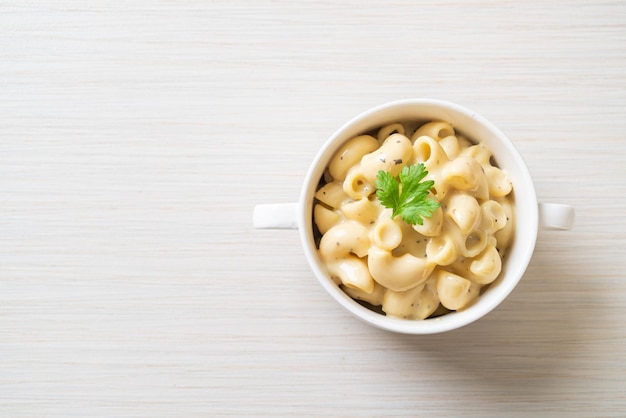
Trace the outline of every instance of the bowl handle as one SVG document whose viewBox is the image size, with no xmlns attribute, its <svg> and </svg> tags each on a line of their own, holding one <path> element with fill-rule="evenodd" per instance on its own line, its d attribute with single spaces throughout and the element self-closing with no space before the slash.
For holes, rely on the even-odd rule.
<svg viewBox="0 0 626 418">
<path fill-rule="evenodd" d="M 565 204 L 547 203 L 539 203 L 539 225 L 540 229 L 551 230 L 568 230 L 572 228 L 574 224 L 575 212 L 573 207 Z"/>
<path fill-rule="evenodd" d="M 297 216 L 298 203 L 278 203 L 276 204 L 262 204 L 254 206 L 253 219 L 253 224 L 256 229 L 298 229 Z"/>
</svg>

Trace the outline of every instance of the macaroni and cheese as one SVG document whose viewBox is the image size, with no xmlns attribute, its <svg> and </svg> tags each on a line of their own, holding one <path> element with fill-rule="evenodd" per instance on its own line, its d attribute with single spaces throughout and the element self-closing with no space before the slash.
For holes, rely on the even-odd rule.
<svg viewBox="0 0 626 418">
<path fill-rule="evenodd" d="M 494 164 L 490 150 L 480 143 L 473 143 L 459 134 L 448 122 L 432 121 L 421 125 L 399 122 L 384 126 L 376 131 L 354 137 L 345 143 L 332 158 L 316 193 L 313 218 L 320 236 L 318 247 L 319 255 L 332 279 L 351 297 L 376 307 L 389 316 L 411 319 L 424 319 L 468 307 L 500 274 L 504 255 L 512 240 L 514 208 L 512 185 L 505 172 Z M 384 207 L 377 199 L 375 181 L 380 169 L 396 176 L 405 166 L 422 163 L 429 172 L 425 179 L 434 181 L 434 187 L 429 194 L 441 204 L 439 208 L 420 225 L 409 225 L 398 216 L 391 218 L 392 210 Z"/>
</svg>

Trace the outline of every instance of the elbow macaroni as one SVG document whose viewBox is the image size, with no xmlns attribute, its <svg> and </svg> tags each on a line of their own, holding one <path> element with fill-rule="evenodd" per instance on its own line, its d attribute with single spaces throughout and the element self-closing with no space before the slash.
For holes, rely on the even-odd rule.
<svg viewBox="0 0 626 418">
<path fill-rule="evenodd" d="M 352 298 L 377 306 L 387 315 L 411 319 L 423 319 L 470 306 L 487 286 L 496 280 L 502 270 L 502 258 L 511 242 L 514 232 L 514 210 L 512 185 L 505 172 L 492 163 L 490 151 L 482 144 L 474 144 L 456 133 L 451 123 L 432 121 L 413 129 L 402 123 L 394 123 L 382 127 L 374 133 L 356 136 L 341 147 L 331 160 L 324 176 L 325 183 L 316 191 L 313 218 L 321 237 L 318 248 L 320 256 L 330 276 Z M 426 179 L 434 181 L 433 195 L 442 205 L 421 225 L 408 225 L 398 216 L 391 218 L 391 210 L 383 207 L 376 197 L 375 181 L 379 170 L 389 171 L 395 177 L 405 166 L 423 163 L 428 171 Z"/>
</svg>

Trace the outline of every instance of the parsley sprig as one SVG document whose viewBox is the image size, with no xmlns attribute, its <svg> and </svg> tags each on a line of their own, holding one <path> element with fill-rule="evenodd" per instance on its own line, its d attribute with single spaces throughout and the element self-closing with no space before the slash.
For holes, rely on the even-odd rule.
<svg viewBox="0 0 626 418">
<path fill-rule="evenodd" d="M 428 173 L 425 169 L 424 164 L 420 163 L 412 166 L 405 166 L 399 174 L 399 180 L 388 172 L 381 170 L 378 172 L 375 184 L 377 189 L 376 194 L 382 205 L 393 210 L 392 217 L 393 218 L 400 214 L 404 221 L 412 225 L 416 224 L 423 225 L 423 217 L 430 218 L 436 209 L 440 207 L 439 202 L 432 198 L 428 198 L 428 194 L 434 185 L 434 181 L 430 180 L 421 182 Z"/>
</svg>

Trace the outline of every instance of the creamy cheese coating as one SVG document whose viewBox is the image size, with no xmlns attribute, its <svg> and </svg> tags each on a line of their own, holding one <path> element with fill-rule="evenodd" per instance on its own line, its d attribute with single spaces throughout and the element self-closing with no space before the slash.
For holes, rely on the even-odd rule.
<svg viewBox="0 0 626 418">
<path fill-rule="evenodd" d="M 505 172 L 492 163 L 492 152 L 479 142 L 475 144 L 458 134 L 450 123 L 439 121 L 432 121 L 412 129 L 406 124 L 398 122 L 381 127 L 376 133 L 356 136 L 344 144 L 331 159 L 324 176 L 325 183 L 316 192 L 313 219 L 320 233 L 319 254 L 330 276 L 352 297 L 380 307 L 387 315 L 411 319 L 421 319 L 470 306 L 484 288 L 498 278 L 502 268 L 502 259 L 512 240 L 514 208 L 512 184 Z M 425 179 L 435 181 L 431 196 L 442 205 L 421 225 L 409 225 L 399 216 L 391 218 L 391 209 L 383 207 L 376 197 L 375 180 L 380 169 L 397 176 L 404 166 L 422 163 L 429 172 Z"/>
</svg>

